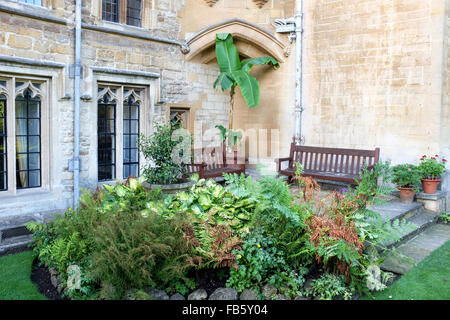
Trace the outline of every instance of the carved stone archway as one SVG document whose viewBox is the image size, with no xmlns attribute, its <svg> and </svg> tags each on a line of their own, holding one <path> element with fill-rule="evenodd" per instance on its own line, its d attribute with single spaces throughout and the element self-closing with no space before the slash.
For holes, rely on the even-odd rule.
<svg viewBox="0 0 450 320">
<path fill-rule="evenodd" d="M 216 33 L 231 33 L 239 50 L 240 53 L 246 57 L 254 57 L 264 55 L 269 55 L 275 58 L 280 62 L 284 62 L 289 53 L 289 46 L 280 41 L 273 33 L 252 23 L 239 19 L 232 19 L 206 27 L 188 39 L 186 43 L 190 50 L 186 55 L 186 60 L 189 61 L 193 60 L 202 63 L 208 63 L 215 59 L 214 49 L 216 38 Z"/>
</svg>

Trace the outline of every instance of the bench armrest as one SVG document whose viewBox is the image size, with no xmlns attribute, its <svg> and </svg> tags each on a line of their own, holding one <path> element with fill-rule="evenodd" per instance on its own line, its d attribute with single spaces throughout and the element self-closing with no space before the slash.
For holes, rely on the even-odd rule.
<svg viewBox="0 0 450 320">
<path fill-rule="evenodd" d="M 288 157 L 284 157 L 286 158 L 279 158 L 274 160 L 277 164 L 277 171 L 280 172 L 281 170 L 281 163 L 284 162 L 288 161 L 292 161 L 292 158 Z"/>
</svg>

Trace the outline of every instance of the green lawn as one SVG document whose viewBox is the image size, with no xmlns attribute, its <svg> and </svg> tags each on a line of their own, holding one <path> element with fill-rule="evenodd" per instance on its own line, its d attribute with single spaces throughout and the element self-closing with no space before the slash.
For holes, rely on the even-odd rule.
<svg viewBox="0 0 450 320">
<path fill-rule="evenodd" d="M 374 299 L 379 300 L 450 300 L 450 241 L 448 241 L 436 250 L 398 280 L 393 285 L 382 291 L 374 294 Z M 371 299 L 366 297 L 364 299 Z"/>
<path fill-rule="evenodd" d="M 21 253 L 8 255 L 0 257 L 0 300 L 46 300 L 46 297 L 40 294 L 35 284 L 30 280 L 33 257 L 33 253 L 30 251 L 26 251 Z"/>
</svg>

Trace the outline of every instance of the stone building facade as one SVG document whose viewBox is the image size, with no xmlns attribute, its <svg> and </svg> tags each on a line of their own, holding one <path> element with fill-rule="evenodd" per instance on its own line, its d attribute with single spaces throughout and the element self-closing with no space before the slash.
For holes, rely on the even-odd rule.
<svg viewBox="0 0 450 320">
<path fill-rule="evenodd" d="M 257 157 L 263 163 L 272 163 L 273 158 L 287 155 L 294 131 L 295 79 L 295 42 L 289 34 L 275 32 L 274 20 L 294 16 L 295 0 L 144 0 L 140 1 L 82 0 L 81 149 L 81 187 L 94 189 L 106 180 L 124 177 L 144 161 L 129 144 L 134 133 L 150 134 L 153 121 L 166 122 L 172 111 L 185 112 L 188 129 L 204 132 L 218 125 L 227 126 L 229 115 L 229 95 L 212 89 L 219 70 L 214 55 L 215 33 L 230 31 L 243 58 L 271 55 L 280 61 L 280 69 L 276 71 L 268 67 L 257 67 L 253 72 L 261 84 L 261 103 L 256 109 L 248 109 L 238 91 L 233 126 L 259 137 Z M 326 0 L 304 1 L 303 66 L 303 111 L 302 134 L 306 145 L 373 149 L 380 146 L 382 158 L 395 162 L 417 162 L 422 154 L 440 154 L 450 158 L 450 107 L 448 66 L 449 62 L 450 0 Z M 74 148 L 74 90 L 75 0 L 0 0 L 0 103 L 5 111 L 0 117 L 7 126 L 0 133 L 5 152 L 0 157 L 4 164 L 0 171 L 0 219 L 19 221 L 38 220 L 73 205 L 73 174 L 70 164 Z M 99 143 L 110 145 L 113 138 L 115 161 L 104 166 Z"/>
</svg>

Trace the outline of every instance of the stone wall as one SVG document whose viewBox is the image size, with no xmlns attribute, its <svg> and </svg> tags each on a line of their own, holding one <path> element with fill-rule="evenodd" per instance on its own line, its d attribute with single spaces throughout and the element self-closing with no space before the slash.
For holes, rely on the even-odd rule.
<svg viewBox="0 0 450 320">
<path fill-rule="evenodd" d="M 443 78 L 442 111 L 442 119 L 440 140 L 441 144 L 441 154 L 450 160 L 450 68 L 450 1 L 446 0 L 445 30 L 444 37 L 444 55 Z M 450 212 L 450 163 L 447 166 L 447 172 L 443 181 L 441 188 L 447 192 L 447 206 L 446 210 Z"/>
<path fill-rule="evenodd" d="M 305 2 L 305 44 L 304 53 L 305 89 L 304 133 L 307 145 L 359 148 L 381 148 L 381 156 L 384 160 L 391 159 L 393 163 L 408 162 L 417 163 L 420 156 L 424 154 L 448 153 L 438 141 L 449 141 L 449 133 L 443 130 L 441 139 L 440 124 L 446 118 L 441 116 L 443 108 L 441 102 L 443 94 L 448 98 L 448 91 L 442 92 L 443 48 L 443 32 L 445 8 L 445 0 L 427 1 L 405 0 L 347 0 L 337 1 L 319 0 Z"/>
</svg>

